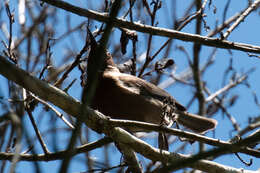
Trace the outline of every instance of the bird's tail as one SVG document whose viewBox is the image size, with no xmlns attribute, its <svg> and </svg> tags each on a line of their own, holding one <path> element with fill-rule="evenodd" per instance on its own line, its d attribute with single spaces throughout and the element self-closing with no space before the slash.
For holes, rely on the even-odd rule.
<svg viewBox="0 0 260 173">
<path fill-rule="evenodd" d="M 200 133 L 205 133 L 207 131 L 215 128 L 217 124 L 217 121 L 213 119 L 204 117 L 197 115 L 189 113 L 185 111 L 178 111 L 178 115 L 177 122 L 190 129 L 195 132 Z"/>
</svg>

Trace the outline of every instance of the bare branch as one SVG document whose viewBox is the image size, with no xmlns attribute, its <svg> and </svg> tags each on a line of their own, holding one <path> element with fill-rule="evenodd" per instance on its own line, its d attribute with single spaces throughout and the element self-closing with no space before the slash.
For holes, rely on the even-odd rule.
<svg viewBox="0 0 260 173">
<path fill-rule="evenodd" d="M 219 95 L 234 87 L 242 82 L 247 79 L 247 75 L 245 75 L 241 77 L 235 81 L 232 81 L 227 85 L 214 93 L 207 97 L 205 101 L 208 102 L 212 100 Z"/>
<path fill-rule="evenodd" d="M 19 160 L 26 161 L 49 161 L 62 160 L 66 154 L 67 152 L 67 150 L 63 150 L 58 152 L 45 154 L 19 154 Z M 81 153 L 85 153 L 108 144 L 112 142 L 111 138 L 106 137 L 91 143 L 85 144 L 81 146 L 74 149 L 72 153 L 73 156 Z M 6 153 L 0 152 L 0 160 L 7 160 L 11 161 L 15 154 L 13 153 Z"/>
<path fill-rule="evenodd" d="M 225 40 L 235 28 L 242 22 L 243 22 L 246 17 L 257 8 L 260 4 L 260 0 L 255 0 L 254 3 L 251 4 L 240 16 L 234 23 L 231 27 L 229 27 L 225 34 L 224 33 L 223 37 Z"/>
<path fill-rule="evenodd" d="M 135 30 L 140 32 L 149 33 L 155 35 L 163 36 L 176 39 L 179 39 L 183 41 L 194 42 L 208 46 L 221 48 L 228 49 L 240 50 L 243 51 L 256 53 L 260 53 L 260 46 L 258 46 L 247 44 L 235 42 L 232 42 L 216 38 L 212 38 L 204 36 L 202 36 L 194 34 L 186 33 L 173 30 L 146 25 L 135 22 L 134 23 L 126 21 L 126 20 L 115 18 L 117 19 L 113 19 L 113 25 L 116 27 L 121 27 L 126 28 L 131 30 Z M 78 15 L 104 22 L 108 22 L 109 18 L 106 14 L 99 13 L 95 11 L 91 10 L 88 10 L 78 7 L 72 5 L 63 1 L 57 0 L 42 0 L 42 2 L 46 2 L 47 3 Z"/>
<path fill-rule="evenodd" d="M 18 68 L 14 65 L 7 61 L 4 57 L 0 56 L 0 73 L 9 79 L 16 82 L 26 89 L 43 98 L 51 102 L 55 105 L 58 106 L 68 113 L 76 117 L 80 111 L 80 103 L 72 98 L 62 91 L 42 81 L 36 78 L 31 76 L 26 72 Z M 103 132 L 107 135 L 111 137 L 116 141 L 120 143 L 126 144 L 137 152 L 150 159 L 154 161 L 160 161 L 164 163 L 170 162 L 169 163 L 173 162 L 177 159 L 183 159 L 189 157 L 189 156 L 174 153 L 170 153 L 166 151 L 161 151 L 158 149 L 152 147 L 146 143 L 139 139 L 131 135 L 127 132 L 121 129 L 122 128 L 112 127 L 110 121 L 104 117 L 104 115 L 90 109 L 86 109 L 87 116 L 81 115 L 85 117 L 85 122 L 89 127 L 98 132 Z M 194 165 L 190 165 L 191 167 L 205 171 L 215 168 L 216 163 L 204 160 L 200 160 Z M 248 143 L 242 142 L 238 142 L 238 144 L 233 144 L 232 146 L 228 147 L 225 146 L 225 153 L 234 152 L 241 150 L 240 145 L 245 145 Z M 253 143 L 253 140 L 258 140 L 258 134 L 252 140 L 249 141 Z M 222 170 L 227 167 L 223 166 L 220 168 L 216 168 Z M 100 127 L 104 127 L 104 130 L 100 129 Z M 28 85 L 28 80 L 30 81 L 30 85 Z M 232 150 L 229 149 L 233 146 Z M 249 140 L 245 139 L 247 142 Z M 45 94 L 48 93 L 48 95 Z"/>
</svg>

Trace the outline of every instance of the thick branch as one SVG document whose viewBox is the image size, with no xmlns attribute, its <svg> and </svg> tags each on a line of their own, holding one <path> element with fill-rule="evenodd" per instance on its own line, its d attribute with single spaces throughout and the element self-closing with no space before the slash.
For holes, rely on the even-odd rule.
<svg viewBox="0 0 260 173">
<path fill-rule="evenodd" d="M 124 130 L 117 127 L 113 127 L 108 118 L 107 118 L 102 114 L 98 112 L 88 108 L 86 108 L 86 115 L 82 115 L 84 119 L 87 126 L 98 132 L 102 132 L 113 139 L 115 141 L 121 143 L 130 147 L 135 151 L 141 154 L 145 157 L 151 160 L 156 161 L 160 161 L 164 163 L 173 163 L 177 160 L 181 160 L 191 157 L 189 156 L 175 153 L 171 153 L 167 151 L 162 151 L 158 149 L 153 147 L 139 139 L 130 134 Z M 80 111 L 81 104 L 77 101 L 62 91 L 28 74 L 28 73 L 12 64 L 8 61 L 2 56 L 0 56 L 0 74 L 13 81 L 42 98 L 50 102 L 59 107 L 68 113 L 76 117 Z M 200 160 L 195 164 L 189 165 L 190 167 L 204 171 L 208 172 L 209 170 L 216 169 L 216 163 L 210 161 Z M 218 168 L 218 172 L 225 172 L 226 168 L 235 169 L 238 173 L 238 169 L 228 167 L 222 165 L 222 167 Z M 241 149 L 235 146 L 232 152 L 229 146 L 225 153 L 233 152 Z"/>
</svg>

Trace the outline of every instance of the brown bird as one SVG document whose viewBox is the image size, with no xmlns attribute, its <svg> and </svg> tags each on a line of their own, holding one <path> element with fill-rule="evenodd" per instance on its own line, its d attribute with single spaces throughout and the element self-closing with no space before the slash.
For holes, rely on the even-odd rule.
<svg viewBox="0 0 260 173">
<path fill-rule="evenodd" d="M 176 121 L 195 132 L 202 133 L 215 128 L 217 122 L 216 120 L 189 113 L 185 110 L 187 109 L 179 103 L 168 93 L 155 85 L 135 76 L 127 74 L 121 73 L 114 63 L 111 55 L 107 51 L 104 60 L 104 61 L 99 69 L 97 77 L 98 81 L 96 87 L 90 106 L 95 109 L 112 118 L 119 119 L 142 121 L 145 122 L 170 126 Z M 92 74 L 91 70 L 96 67 L 95 55 L 97 55 L 98 45 L 93 36 L 89 32 L 91 49 L 89 55 L 87 73 L 89 78 Z"/>
</svg>

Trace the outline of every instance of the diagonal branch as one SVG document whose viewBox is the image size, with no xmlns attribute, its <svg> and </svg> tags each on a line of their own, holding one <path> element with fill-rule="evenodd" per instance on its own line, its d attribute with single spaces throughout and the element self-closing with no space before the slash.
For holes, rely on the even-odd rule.
<svg viewBox="0 0 260 173">
<path fill-rule="evenodd" d="M 243 22 L 246 17 L 260 5 L 260 0 L 257 0 L 249 6 L 239 17 L 234 23 L 231 27 L 229 27 L 225 34 L 224 33 L 223 37 L 225 40 L 235 28 L 237 28 L 240 23 Z"/>
<path fill-rule="evenodd" d="M 247 76 L 245 75 L 241 77 L 235 81 L 231 81 L 229 84 L 224 87 L 220 89 L 214 93 L 207 97 L 205 101 L 208 102 L 212 100 L 218 96 L 219 95 L 236 86 L 242 82 L 247 79 Z"/>
<path fill-rule="evenodd" d="M 195 34 L 186 33 L 164 28 L 155 27 L 148 25 L 142 24 L 135 22 L 130 22 L 123 19 L 116 18 L 112 20 L 115 27 L 120 27 L 145 33 L 172 38 L 177 39 L 184 41 L 193 42 L 213 47 L 228 49 L 240 50 L 243 51 L 256 53 L 260 53 L 260 46 L 253 45 L 236 42 L 232 42 L 224 40 L 220 40 L 219 38 L 212 38 Z M 41 0 L 41 1 L 75 14 L 100 21 L 101 22 L 108 22 L 109 20 L 109 16 L 105 13 L 99 13 L 95 11 L 91 10 L 84 9 L 76 6 L 74 6 L 66 2 L 59 0 Z"/>
</svg>

